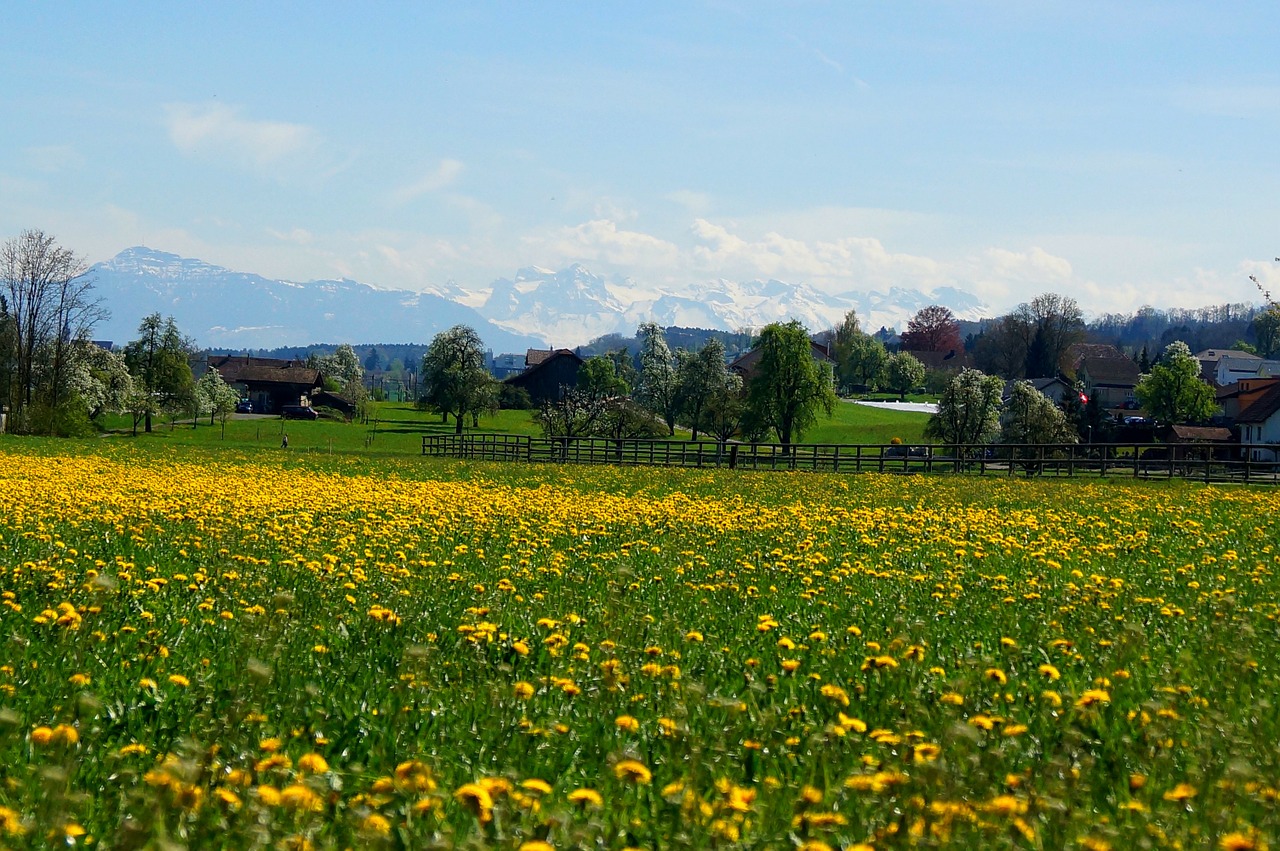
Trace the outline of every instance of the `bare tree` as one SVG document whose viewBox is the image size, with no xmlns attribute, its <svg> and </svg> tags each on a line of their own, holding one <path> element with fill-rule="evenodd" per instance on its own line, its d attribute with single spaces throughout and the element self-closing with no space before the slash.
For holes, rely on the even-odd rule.
<svg viewBox="0 0 1280 851">
<path fill-rule="evenodd" d="M 28 427 L 29 407 L 36 401 L 45 402 L 52 410 L 57 408 L 68 371 L 68 350 L 72 341 L 88 338 L 91 327 L 107 315 L 100 301 L 90 296 L 94 281 L 84 276 L 88 268 L 84 258 L 59 245 L 55 238 L 32 228 L 5 243 L 0 250 L 0 279 L 11 319 L 13 379 L 10 384 L 10 402 L 18 428 Z"/>
</svg>

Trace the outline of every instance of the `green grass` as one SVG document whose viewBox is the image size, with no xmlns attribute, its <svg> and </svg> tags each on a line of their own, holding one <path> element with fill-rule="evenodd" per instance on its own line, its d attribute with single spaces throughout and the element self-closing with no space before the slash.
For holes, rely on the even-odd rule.
<svg viewBox="0 0 1280 851">
<path fill-rule="evenodd" d="M 454 433 L 453 423 L 441 424 L 439 415 L 422 412 L 407 403 L 380 403 L 368 424 L 330 420 L 286 420 L 276 417 L 231 418 L 225 425 L 203 419 L 193 428 L 189 419 L 172 425 L 167 420 L 157 419 L 149 436 L 140 427 L 137 439 L 132 436 L 131 421 L 126 418 L 111 418 L 106 421 L 107 439 L 151 442 L 179 446 L 201 446 L 231 448 L 279 449 L 286 434 L 290 450 L 298 452 L 353 452 L 377 455 L 411 455 L 420 453 L 422 437 L 429 434 Z M 503 410 L 494 415 L 481 418 L 479 429 L 467 424 L 464 433 L 503 433 L 537 435 L 541 433 L 533 418 L 533 411 Z"/>
<path fill-rule="evenodd" d="M 929 418 L 928 414 L 906 411 L 898 411 L 861 405 L 841 400 L 838 404 L 834 416 L 830 419 L 820 419 L 818 423 L 803 435 L 802 442 L 809 443 L 870 444 L 888 444 L 896 437 L 909 444 L 926 442 L 923 437 L 924 428 Z"/>
<path fill-rule="evenodd" d="M 131 421 L 123 416 L 105 419 L 106 439 L 179 446 L 199 446 L 277 451 L 287 433 L 291 452 L 356 453 L 375 455 L 419 455 L 424 434 L 454 434 L 454 425 L 441 423 L 439 415 L 422 412 L 408 403 L 381 403 L 369 424 L 347 423 L 325 419 L 313 421 L 285 420 L 276 417 L 232 418 L 224 425 L 203 419 L 193 428 L 189 420 L 172 424 L 167 419 L 155 419 L 150 436 L 140 430 L 136 439 L 132 434 Z M 929 415 L 874 408 L 841 401 L 831 419 L 823 418 L 799 440 L 805 443 L 888 444 L 895 436 L 907 443 L 923 443 L 922 433 Z M 466 422 L 465 434 L 497 433 L 542 436 L 532 411 L 505 410 L 481 418 L 478 429 Z M 676 439 L 688 438 L 689 432 L 678 429 Z"/>
</svg>

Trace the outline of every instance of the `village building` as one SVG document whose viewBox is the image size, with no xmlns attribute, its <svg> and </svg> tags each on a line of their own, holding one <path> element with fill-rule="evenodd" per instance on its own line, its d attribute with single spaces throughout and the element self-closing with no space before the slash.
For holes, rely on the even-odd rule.
<svg viewBox="0 0 1280 851">
<path fill-rule="evenodd" d="M 535 406 L 545 401 L 559 399 L 566 390 L 576 387 L 579 370 L 586 361 L 570 349 L 543 350 L 539 349 L 529 349 L 526 354 L 526 367 L 521 373 L 504 379 L 505 384 L 526 390 Z"/>
<path fill-rule="evenodd" d="M 254 412 L 279 414 L 287 406 L 309 405 L 311 397 L 323 388 L 323 376 L 319 370 L 306 366 L 302 361 L 243 356 L 220 355 L 207 357 L 208 367 L 217 369 L 223 380 L 239 389 L 241 397 L 252 402 Z"/>
</svg>

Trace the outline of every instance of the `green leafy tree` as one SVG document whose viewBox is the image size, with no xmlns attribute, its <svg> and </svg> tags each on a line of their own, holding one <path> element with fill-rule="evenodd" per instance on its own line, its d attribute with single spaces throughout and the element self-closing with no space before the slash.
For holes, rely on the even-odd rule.
<svg viewBox="0 0 1280 851">
<path fill-rule="evenodd" d="M 721 445 L 725 444 L 741 432 L 746 409 L 741 376 L 726 369 L 721 383 L 716 386 L 709 395 L 704 410 L 704 427 L 706 432 L 714 436 Z"/>
<path fill-rule="evenodd" d="M 421 400 L 424 405 L 441 413 L 447 423 L 449 415 L 454 415 L 456 433 L 461 434 L 464 426 L 464 417 L 469 413 L 489 410 L 490 403 L 496 405 L 498 396 L 494 380 L 485 367 L 483 345 L 477 332 L 468 326 L 458 325 L 436 335 L 423 357 L 421 375 L 423 394 Z"/>
<path fill-rule="evenodd" d="M 1150 373 L 1142 375 L 1135 389 L 1135 394 L 1148 415 L 1161 424 L 1171 425 L 1208 420 L 1217 412 L 1217 406 L 1213 388 L 1200 378 L 1201 364 L 1191 353 L 1187 343 L 1175 341 L 1167 346 Z"/>
<path fill-rule="evenodd" d="M 668 345 L 662 328 L 654 322 L 640 324 L 637 334 L 640 339 L 640 375 L 635 397 L 638 402 L 666 424 L 669 435 L 673 435 L 680 407 L 679 388 L 676 359 Z"/>
<path fill-rule="evenodd" d="M 883 343 L 868 334 L 858 334 L 845 345 L 837 349 L 837 368 L 842 387 L 858 386 L 873 390 L 880 382 L 889 355 Z"/>
<path fill-rule="evenodd" d="M 833 374 L 829 364 L 820 364 L 814 357 L 809 334 L 802 324 L 795 320 L 785 323 L 773 323 L 765 327 L 753 347 L 760 355 L 748 385 L 744 419 L 745 430 L 751 433 L 773 432 L 783 446 L 783 454 L 790 454 L 790 445 L 817 421 L 819 413 L 833 414 L 838 400 L 833 387 Z"/>
<path fill-rule="evenodd" d="M 616 362 L 607 355 L 596 355 L 586 360 L 579 370 L 577 380 L 577 389 L 593 398 L 603 398 L 627 396 L 630 392 L 630 388 L 626 381 L 618 374 Z"/>
<path fill-rule="evenodd" d="M 931 416 L 925 430 L 926 437 L 950 445 L 960 446 L 987 443 L 1000 432 L 999 414 L 1004 383 L 998 376 L 989 376 L 979 370 L 966 368 L 961 370 L 951 381 L 939 400 L 937 413 Z"/>
<path fill-rule="evenodd" d="M 639 373 L 636 367 L 636 360 L 625 346 L 607 352 L 605 356 L 614 362 L 616 375 L 624 381 L 630 389 L 636 388 L 639 378 Z"/>
<path fill-rule="evenodd" d="M 711 398 L 724 383 L 728 374 L 725 358 L 725 346 L 719 338 L 711 337 L 697 353 L 682 353 L 678 360 L 678 393 L 682 418 L 691 430 L 691 440 L 697 441 L 700 432 L 705 426 L 707 408 Z"/>
<path fill-rule="evenodd" d="M 888 357 L 883 368 L 884 382 L 886 387 L 892 391 L 900 393 L 900 399 L 905 399 L 905 395 L 912 390 L 923 385 L 926 374 L 926 368 L 918 359 L 906 352 L 898 352 Z"/>
<path fill-rule="evenodd" d="M 1026 380 L 1013 383 L 1005 408 L 1000 435 L 1001 442 L 1013 444 L 1047 444 L 1076 443 L 1078 439 L 1076 427 L 1063 410 Z"/>
<path fill-rule="evenodd" d="M 1256 341 L 1257 353 L 1264 358 L 1275 358 L 1280 356 L 1280 306 L 1273 304 L 1266 309 L 1256 315 L 1252 323 L 1253 334 Z"/>
<path fill-rule="evenodd" d="M 125 349 L 125 359 L 134 378 L 136 390 L 151 397 L 151 402 L 131 405 L 135 413 L 134 432 L 140 416 L 145 422 L 145 432 L 152 432 L 153 415 L 163 410 L 175 411 L 188 410 L 193 397 L 194 381 L 189 359 L 193 344 L 179 332 L 173 317 L 163 318 L 156 312 L 142 319 L 138 329 L 139 338 L 129 343 Z"/>
</svg>

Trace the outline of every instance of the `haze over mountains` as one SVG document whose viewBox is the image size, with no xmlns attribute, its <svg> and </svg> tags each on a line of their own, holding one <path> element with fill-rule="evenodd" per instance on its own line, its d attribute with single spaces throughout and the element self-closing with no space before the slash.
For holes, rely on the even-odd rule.
<svg viewBox="0 0 1280 851">
<path fill-rule="evenodd" d="M 468 290 L 453 284 L 423 292 L 377 288 L 347 279 L 300 282 L 274 280 L 143 247 L 133 247 L 91 268 L 96 290 L 113 315 L 94 331 L 95 338 L 122 342 L 134 338 L 140 318 L 154 312 L 173 316 L 182 330 L 203 347 L 242 349 L 343 342 L 427 342 L 438 332 L 459 323 L 473 326 L 495 353 L 548 345 L 573 347 L 605 333 L 632 334 L 640 322 L 732 330 L 796 318 L 815 331 L 836 325 L 850 308 L 856 310 L 864 328 L 902 327 L 917 310 L 929 304 L 945 304 L 961 319 L 979 319 L 991 312 L 973 295 L 948 287 L 929 292 L 895 287 L 886 292 L 826 294 L 805 285 L 774 280 L 738 282 L 723 279 L 693 283 L 680 291 L 648 287 L 629 279 L 608 281 L 577 263 L 559 272 L 530 266 L 481 290 Z"/>
</svg>

